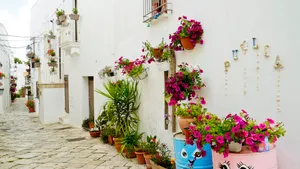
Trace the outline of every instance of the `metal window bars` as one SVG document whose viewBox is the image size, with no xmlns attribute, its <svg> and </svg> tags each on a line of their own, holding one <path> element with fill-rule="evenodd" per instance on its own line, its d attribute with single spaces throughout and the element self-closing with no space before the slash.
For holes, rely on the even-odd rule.
<svg viewBox="0 0 300 169">
<path fill-rule="evenodd" d="M 168 3 L 167 0 L 143 0 L 143 23 L 148 23 L 152 21 L 154 18 L 155 20 L 157 15 L 158 16 L 168 12 L 169 10 L 172 14 L 173 10 L 169 7 L 171 7 L 171 3 Z"/>
</svg>

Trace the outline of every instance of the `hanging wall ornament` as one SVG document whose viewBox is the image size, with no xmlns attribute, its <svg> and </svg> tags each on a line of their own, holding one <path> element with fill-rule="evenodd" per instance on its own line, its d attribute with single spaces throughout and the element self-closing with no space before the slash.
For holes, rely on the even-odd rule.
<svg viewBox="0 0 300 169">
<path fill-rule="evenodd" d="M 259 74 L 260 70 L 259 57 L 257 57 L 256 76 L 256 81 L 257 87 L 256 85 L 257 91 L 259 91 L 260 79 Z M 259 51 L 259 46 L 260 45 L 256 44 L 256 38 L 254 37 L 251 39 L 253 40 L 253 44 L 252 48 L 257 51 L 257 56 L 259 56 L 258 49 Z"/>
<path fill-rule="evenodd" d="M 225 71 L 224 69 L 225 73 L 225 88 L 224 86 L 225 92 L 225 96 L 227 96 L 227 92 L 228 82 L 228 73 L 227 75 L 230 66 L 230 62 L 229 61 L 225 61 L 224 63 Z"/>
<path fill-rule="evenodd" d="M 269 48 L 270 46 L 266 44 L 265 46 L 264 44 L 264 56 L 267 58 L 270 56 L 268 52 L 269 52 Z"/>
<path fill-rule="evenodd" d="M 248 45 L 247 41 L 244 40 L 242 43 L 241 45 L 240 43 L 240 47 L 241 49 L 244 53 L 245 55 L 248 49 Z"/>
<path fill-rule="evenodd" d="M 233 59 L 236 60 L 238 60 L 238 58 L 235 50 L 232 50 Z"/>
<path fill-rule="evenodd" d="M 277 84 L 277 100 L 276 98 L 277 104 L 277 112 L 280 112 L 281 111 L 280 104 L 281 99 L 280 92 L 280 80 L 281 82 L 280 77 L 280 71 L 283 67 L 281 60 L 279 56 L 277 56 L 276 59 L 274 67 L 277 71 L 278 69 Z"/>
</svg>

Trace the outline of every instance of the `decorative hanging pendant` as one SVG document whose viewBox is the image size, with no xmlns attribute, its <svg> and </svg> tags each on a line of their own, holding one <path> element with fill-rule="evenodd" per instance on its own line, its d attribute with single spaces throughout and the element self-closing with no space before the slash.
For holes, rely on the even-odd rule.
<svg viewBox="0 0 300 169">
<path fill-rule="evenodd" d="M 278 69 L 277 84 L 277 99 L 276 97 L 277 105 L 277 112 L 280 112 L 281 111 L 280 104 L 281 100 L 280 91 L 280 80 L 281 82 L 280 75 L 280 71 L 283 67 L 281 60 L 279 56 L 277 56 L 276 59 L 274 67 L 277 71 Z"/>
<path fill-rule="evenodd" d="M 227 75 L 230 66 L 230 62 L 229 61 L 225 61 L 224 64 L 225 71 L 224 69 L 225 73 L 225 88 L 224 86 L 225 92 L 225 96 L 227 96 L 227 92 L 228 82 L 228 73 Z"/>
<path fill-rule="evenodd" d="M 240 43 L 240 47 L 241 49 L 244 53 L 245 55 L 248 49 L 248 44 L 246 40 L 245 39 L 242 43 L 241 45 Z"/>
<path fill-rule="evenodd" d="M 254 37 L 252 38 L 253 42 L 253 49 L 255 49 L 255 50 L 259 49 L 259 45 L 257 44 L 256 43 L 256 37 Z"/>
<path fill-rule="evenodd" d="M 236 61 L 238 60 L 238 58 L 237 54 L 238 50 L 232 50 L 233 59 Z"/>
<path fill-rule="evenodd" d="M 264 44 L 264 55 L 267 59 L 270 55 L 269 54 L 269 50 L 270 46 L 266 44 L 265 46 Z"/>
</svg>

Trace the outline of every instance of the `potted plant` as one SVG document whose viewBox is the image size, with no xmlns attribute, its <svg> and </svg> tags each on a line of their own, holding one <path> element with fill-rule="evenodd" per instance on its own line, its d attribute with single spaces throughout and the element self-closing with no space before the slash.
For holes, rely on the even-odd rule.
<svg viewBox="0 0 300 169">
<path fill-rule="evenodd" d="M 33 112 L 34 112 L 34 106 L 35 104 L 33 100 L 28 100 L 25 105 L 28 107 L 30 113 Z"/>
<path fill-rule="evenodd" d="M 195 121 L 196 126 L 190 128 L 191 137 L 185 141 L 189 144 L 193 144 L 195 140 L 198 149 L 201 151 L 206 151 L 202 148 L 206 144 L 210 144 L 212 149 L 217 153 L 223 154 L 224 158 L 228 157 L 230 151 L 243 154 L 246 153 L 251 154 L 251 152 L 255 153 L 260 151 L 260 144 L 265 144 L 264 148 L 268 147 L 267 149 L 262 151 L 268 151 L 275 147 L 274 145 L 278 138 L 284 136 L 285 132 L 282 122 L 276 123 L 272 119 L 268 119 L 262 123 L 258 124 L 254 119 L 250 118 L 246 111 L 242 110 L 239 115 L 237 114 L 228 114 L 225 118 L 221 119 L 217 116 L 211 113 L 207 113 L 198 117 L 196 123 Z M 235 144 L 231 146 L 232 143 L 236 143 L 243 147 L 238 149 Z"/>
<path fill-rule="evenodd" d="M 96 138 L 100 136 L 100 130 L 97 128 L 91 128 L 89 131 L 90 136 L 94 138 Z"/>
<path fill-rule="evenodd" d="M 47 52 L 48 55 L 51 56 L 55 56 L 56 54 L 54 50 L 53 49 L 49 49 Z"/>
<path fill-rule="evenodd" d="M 99 75 L 101 79 L 108 78 L 110 78 L 116 76 L 116 71 L 110 66 L 105 66 L 105 68 L 104 68 L 98 72 L 98 76 Z"/>
<path fill-rule="evenodd" d="M 121 153 L 125 152 L 127 158 L 134 158 L 136 156 L 135 153 L 135 149 L 140 145 L 140 141 L 144 133 L 140 133 L 137 131 L 128 131 L 128 132 L 124 134 L 124 136 L 121 141 L 122 143 Z"/>
<path fill-rule="evenodd" d="M 55 39 L 56 37 L 53 32 L 54 31 L 49 31 L 48 38 L 51 39 Z"/>
<path fill-rule="evenodd" d="M 77 8 L 73 8 L 72 11 L 74 13 L 69 15 L 70 19 L 75 20 L 79 20 L 78 9 Z"/>
<path fill-rule="evenodd" d="M 158 146 L 158 151 L 159 153 L 155 155 L 151 158 L 150 162 L 152 169 L 175 169 L 174 162 L 172 162 L 170 154 L 170 150 L 168 148 L 166 144 L 162 143 L 161 142 Z"/>
<path fill-rule="evenodd" d="M 108 130 L 104 129 L 101 131 L 100 138 L 101 139 L 103 143 L 107 144 L 108 142 L 108 134 L 109 136 Z"/>
<path fill-rule="evenodd" d="M 192 98 L 196 98 L 198 97 L 196 93 L 199 90 L 206 85 L 202 82 L 202 78 L 200 76 L 203 72 L 203 70 L 198 67 L 194 68 L 183 62 L 182 64 L 178 65 L 179 69 L 180 70 L 173 75 L 173 76 L 169 77 L 165 83 L 165 89 L 166 87 L 165 95 L 168 100 L 169 105 L 172 106 L 176 104 L 180 101 L 187 100 L 185 99 L 191 100 Z"/>
<path fill-rule="evenodd" d="M 87 131 L 89 131 L 89 118 L 85 119 L 84 119 L 82 123 L 82 128 Z"/>
<path fill-rule="evenodd" d="M 35 53 L 33 52 L 29 52 L 25 55 L 29 58 L 34 58 L 35 57 Z"/>
<path fill-rule="evenodd" d="M 56 62 L 55 57 L 50 57 L 49 61 L 48 62 L 48 66 L 52 67 L 56 67 L 57 65 L 57 60 Z"/>
<path fill-rule="evenodd" d="M 115 129 L 113 128 L 106 128 L 105 131 L 107 132 L 108 136 L 108 142 L 110 145 L 114 145 L 115 144 L 113 138 L 115 135 Z"/>
<path fill-rule="evenodd" d="M 146 163 L 147 168 L 150 168 L 151 169 L 150 159 L 154 156 L 157 155 L 158 151 L 158 148 L 159 142 L 156 141 L 156 136 L 151 136 L 151 135 L 146 137 L 146 142 L 143 142 L 144 152 L 145 150 L 144 156 Z"/>
<path fill-rule="evenodd" d="M 203 97 L 197 102 L 198 103 L 193 102 L 178 104 L 176 107 L 176 112 L 173 114 L 176 115 L 178 118 L 178 123 L 182 131 L 186 134 L 186 133 L 189 134 L 186 131 L 189 127 L 191 123 L 193 123 L 195 118 L 199 117 L 198 116 L 207 112 L 207 111 L 208 110 L 201 105 L 206 104 L 206 102 Z"/>
<path fill-rule="evenodd" d="M 137 157 L 137 163 L 140 164 L 146 164 L 144 156 L 145 150 L 144 150 L 142 142 L 135 148 L 136 159 Z"/>
<path fill-rule="evenodd" d="M 164 42 L 164 39 L 162 39 L 162 40 L 158 47 L 157 48 L 153 48 L 150 43 L 150 42 L 147 41 L 143 43 L 144 45 L 143 49 L 141 50 L 144 52 L 146 52 L 146 58 L 148 59 L 148 63 L 150 63 L 153 61 L 155 61 L 159 70 L 162 71 L 168 71 L 170 68 L 170 64 L 169 62 L 172 54 L 171 50 L 168 45 Z"/>
<path fill-rule="evenodd" d="M 66 18 L 65 11 L 62 9 L 58 10 L 60 9 L 56 9 L 56 15 L 60 23 L 60 24 L 66 20 Z"/>
<path fill-rule="evenodd" d="M 38 67 L 36 68 L 40 67 L 40 58 L 35 57 L 33 60 L 34 62 L 35 67 Z"/>
<path fill-rule="evenodd" d="M 145 61 L 144 59 L 136 59 L 135 61 L 131 61 L 128 59 L 124 58 L 121 56 L 115 63 L 117 64 L 116 67 L 122 69 L 122 74 L 126 74 L 134 80 L 141 80 L 145 79 L 148 75 L 147 70 L 144 65 Z"/>
<path fill-rule="evenodd" d="M 174 49 L 175 51 L 186 50 L 190 50 L 194 49 L 195 45 L 200 42 L 201 46 L 204 42 L 202 38 L 204 31 L 203 31 L 201 23 L 192 19 L 190 20 L 188 20 L 186 16 L 182 16 L 184 17 L 179 17 L 178 20 L 180 20 L 180 24 L 181 24 L 178 28 L 176 32 L 169 36 L 170 41 L 171 39 L 170 47 Z"/>
<path fill-rule="evenodd" d="M 7 76 L 2 72 L 0 72 L 0 80 L 1 80 Z"/>
</svg>

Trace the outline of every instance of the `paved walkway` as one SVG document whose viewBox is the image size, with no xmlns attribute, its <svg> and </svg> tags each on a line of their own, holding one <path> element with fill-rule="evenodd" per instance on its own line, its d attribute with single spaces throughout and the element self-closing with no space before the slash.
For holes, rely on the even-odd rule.
<svg viewBox="0 0 300 169">
<path fill-rule="evenodd" d="M 113 147 L 102 143 L 97 139 L 92 139 L 89 134 L 81 129 L 67 125 L 58 124 L 44 125 L 41 124 L 38 117 L 35 113 L 28 113 L 28 108 L 24 105 L 25 101 L 24 99 L 18 99 L 4 114 L 0 114 L 0 169 L 63 169 L 68 168 L 73 169 L 77 168 L 92 169 L 143 169 L 146 167 L 137 165 L 134 160 L 132 161 L 124 158 L 118 154 Z"/>
</svg>

